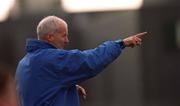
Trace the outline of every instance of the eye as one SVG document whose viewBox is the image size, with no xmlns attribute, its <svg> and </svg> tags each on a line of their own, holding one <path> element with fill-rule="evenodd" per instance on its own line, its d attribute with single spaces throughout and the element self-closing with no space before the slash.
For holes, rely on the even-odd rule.
<svg viewBox="0 0 180 106">
<path fill-rule="evenodd" d="M 64 37 L 68 36 L 68 33 L 65 32 L 63 35 Z"/>
</svg>

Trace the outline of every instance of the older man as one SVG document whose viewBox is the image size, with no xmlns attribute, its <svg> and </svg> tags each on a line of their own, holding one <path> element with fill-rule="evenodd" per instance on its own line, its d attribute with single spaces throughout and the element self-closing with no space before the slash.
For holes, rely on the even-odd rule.
<svg viewBox="0 0 180 106">
<path fill-rule="evenodd" d="M 55 16 L 48 16 L 41 20 L 37 28 L 37 34 L 38 40 L 32 39 L 27 40 L 27 44 L 26 47 L 27 53 L 24 57 L 19 63 L 17 69 L 16 76 L 18 92 L 20 96 L 22 106 L 80 106 L 79 100 L 78 89 L 85 95 L 84 89 L 76 84 L 79 83 L 95 76 L 99 73 L 109 64 L 117 58 L 120 54 L 124 47 L 133 47 L 141 44 L 141 36 L 145 35 L 146 32 L 131 36 L 127 38 L 122 40 L 112 41 L 107 41 L 103 43 L 94 49 L 82 51 L 78 50 L 63 50 L 64 46 L 69 42 L 68 37 L 68 27 L 65 21 Z"/>
</svg>

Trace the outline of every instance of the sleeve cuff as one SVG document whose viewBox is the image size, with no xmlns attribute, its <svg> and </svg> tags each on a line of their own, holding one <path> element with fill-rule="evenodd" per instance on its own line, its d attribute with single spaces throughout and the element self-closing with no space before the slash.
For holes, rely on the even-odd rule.
<svg viewBox="0 0 180 106">
<path fill-rule="evenodd" d="M 126 47 L 122 39 L 119 39 L 114 41 L 119 44 L 122 49 L 124 49 Z"/>
</svg>

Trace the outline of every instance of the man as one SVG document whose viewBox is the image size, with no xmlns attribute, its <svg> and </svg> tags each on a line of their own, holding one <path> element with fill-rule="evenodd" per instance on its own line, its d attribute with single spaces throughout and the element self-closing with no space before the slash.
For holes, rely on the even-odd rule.
<svg viewBox="0 0 180 106">
<path fill-rule="evenodd" d="M 64 46 L 69 42 L 68 37 L 68 27 L 65 21 L 55 16 L 48 16 L 41 20 L 37 27 L 37 34 L 38 40 L 32 39 L 27 40 L 27 44 L 26 47 L 27 53 L 21 61 L 19 62 L 16 73 L 17 86 L 18 92 L 20 96 L 22 106 L 79 106 L 79 100 L 78 89 L 85 97 L 85 92 L 83 88 L 77 84 L 95 76 L 99 73 L 109 64 L 119 56 L 124 47 L 133 47 L 141 44 L 141 37 L 146 34 L 146 32 L 131 36 L 123 40 L 111 41 L 107 41 L 100 45 L 94 49 L 82 51 L 78 50 L 63 50 Z"/>
</svg>

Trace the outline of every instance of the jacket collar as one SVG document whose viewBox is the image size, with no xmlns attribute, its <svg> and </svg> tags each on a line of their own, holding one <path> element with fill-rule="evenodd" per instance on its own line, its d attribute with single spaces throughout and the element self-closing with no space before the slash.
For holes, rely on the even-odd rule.
<svg viewBox="0 0 180 106">
<path fill-rule="evenodd" d="M 55 48 L 55 49 L 57 48 L 52 45 L 44 41 L 35 39 L 27 39 L 26 42 L 26 51 L 28 52 L 32 52 L 39 49 L 53 48 Z"/>
</svg>

